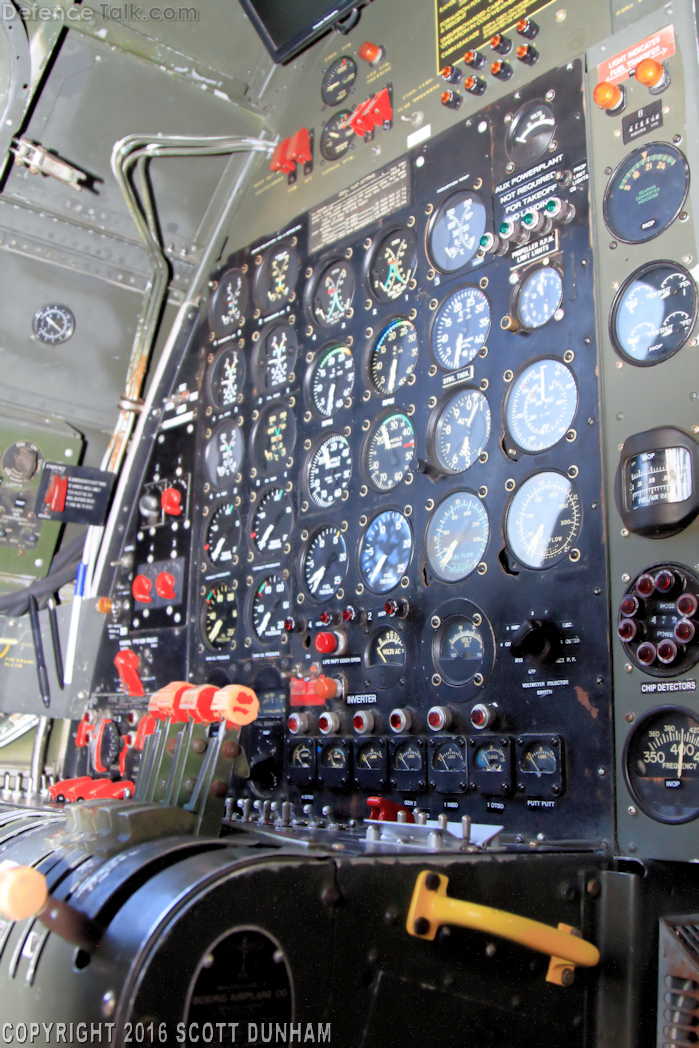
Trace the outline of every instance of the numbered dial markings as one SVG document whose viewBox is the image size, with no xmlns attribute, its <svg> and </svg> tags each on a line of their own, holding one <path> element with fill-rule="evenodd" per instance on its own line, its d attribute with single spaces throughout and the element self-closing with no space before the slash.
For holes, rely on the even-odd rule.
<svg viewBox="0 0 699 1048">
<path fill-rule="evenodd" d="M 406 649 L 404 640 L 400 632 L 394 626 L 383 626 L 375 632 L 368 642 L 364 656 L 364 669 L 366 677 L 374 687 L 387 688 L 396 684 L 403 674 L 406 661 Z"/>
<path fill-rule="evenodd" d="M 619 165 L 609 181 L 604 198 L 604 217 L 610 232 L 620 240 L 631 243 L 642 243 L 659 235 L 675 220 L 683 206 L 689 186 L 689 166 L 681 151 L 668 143 L 650 143 L 631 152 Z"/>
<path fill-rule="evenodd" d="M 699 816 L 699 721 L 694 713 L 680 707 L 668 707 L 649 713 L 635 730 L 627 743 L 625 758 L 625 777 L 631 793 L 641 810 L 657 821 L 667 823 L 683 823 Z"/>
<path fill-rule="evenodd" d="M 285 465 L 293 450 L 296 437 L 296 425 L 293 411 L 286 402 L 272 404 L 265 408 L 258 419 L 252 434 L 252 445 L 255 461 L 260 469 L 269 473 Z"/>
<path fill-rule="evenodd" d="M 484 673 L 486 655 L 482 624 L 476 625 L 471 615 L 457 614 L 448 617 L 437 632 L 433 646 L 433 657 L 435 666 L 445 681 L 452 686 L 464 686 L 472 682 L 476 674 Z"/>
<path fill-rule="evenodd" d="M 355 365 L 351 350 L 345 345 L 339 344 L 328 347 L 321 352 L 311 368 L 307 382 L 307 390 L 311 401 L 318 414 L 324 418 L 330 418 L 339 409 L 345 405 L 346 401 L 351 395 L 355 380 Z"/>
<path fill-rule="evenodd" d="M 577 411 L 578 397 L 577 385 L 573 374 L 565 364 L 557 359 L 541 359 L 526 367 L 513 381 L 506 400 L 505 415 L 508 442 L 525 452 L 534 454 L 554 446 L 565 435 L 572 423 Z"/>
<path fill-rule="evenodd" d="M 292 300 L 298 272 L 298 255 L 292 244 L 284 244 L 270 249 L 264 257 L 257 271 L 255 281 L 255 293 L 258 304 L 263 314 L 280 309 Z"/>
<path fill-rule="evenodd" d="M 332 434 L 327 437 L 310 453 L 306 469 L 307 484 L 310 496 L 314 503 L 323 508 L 329 508 L 339 501 L 350 480 L 352 471 L 351 448 L 348 439 L 340 434 Z"/>
<path fill-rule="evenodd" d="M 213 406 L 219 411 L 232 410 L 242 397 L 242 390 L 245 374 L 245 360 L 242 353 L 232 348 L 225 348 L 217 355 L 212 364 L 209 373 L 208 382 L 209 398 Z"/>
<path fill-rule="evenodd" d="M 236 333 L 244 321 L 244 316 L 249 297 L 249 290 L 247 278 L 241 269 L 235 267 L 225 271 L 218 280 L 218 285 L 211 299 L 209 311 L 209 319 L 215 337 L 219 339 Z"/>
<path fill-rule="evenodd" d="M 448 495 L 436 508 L 427 526 L 425 534 L 425 556 L 429 568 L 441 581 L 452 582 L 462 580 L 472 573 L 482 559 L 489 539 L 489 522 L 486 509 L 478 497 L 469 492 L 459 491 Z"/>
<path fill-rule="evenodd" d="M 297 743 L 291 748 L 289 760 L 292 767 L 300 769 L 309 770 L 313 769 L 314 759 L 314 753 L 311 742 L 302 741 Z"/>
<path fill-rule="evenodd" d="M 261 497 L 259 506 L 252 515 L 251 528 L 251 540 L 255 549 L 262 556 L 278 554 L 288 541 L 293 529 L 293 507 L 291 497 L 281 488 L 273 488 Z"/>
<path fill-rule="evenodd" d="M 424 759 L 422 751 L 416 742 L 409 741 L 402 744 L 397 748 L 392 757 L 391 766 L 394 771 L 413 772 L 420 771 L 424 763 Z"/>
<path fill-rule="evenodd" d="M 348 556 L 346 542 L 339 528 L 332 525 L 321 529 L 313 536 L 303 557 L 302 572 L 305 585 L 311 596 L 319 602 L 325 602 L 333 598 L 342 584 L 347 570 Z"/>
<path fill-rule="evenodd" d="M 475 753 L 473 759 L 474 766 L 481 772 L 504 773 L 508 771 L 508 759 L 503 748 L 497 744 L 491 743 L 486 743 L 478 748 Z"/>
<path fill-rule="evenodd" d="M 352 58 L 345 56 L 335 60 L 326 71 L 323 77 L 321 88 L 322 101 L 327 105 L 332 106 L 340 104 L 348 97 L 357 77 L 357 67 Z"/>
<path fill-rule="evenodd" d="M 352 145 L 356 135 L 349 122 L 351 111 L 344 110 L 338 112 L 325 124 L 320 137 L 320 150 L 323 157 L 330 162 L 336 161 L 346 154 Z"/>
<path fill-rule="evenodd" d="M 264 643 L 270 643 L 278 639 L 284 633 L 284 621 L 288 617 L 290 606 L 290 598 L 286 584 L 280 575 L 271 574 L 258 583 L 253 593 L 251 616 L 253 629 L 259 640 Z"/>
<path fill-rule="evenodd" d="M 538 329 L 551 320 L 561 305 L 563 294 L 563 280 L 559 270 L 551 266 L 542 266 L 531 271 L 523 279 L 517 293 L 516 304 L 516 311 L 523 326 L 530 330 Z"/>
<path fill-rule="evenodd" d="M 418 356 L 418 338 L 416 326 L 408 320 L 399 318 L 390 322 L 380 334 L 369 355 L 368 369 L 371 381 L 377 393 L 382 396 L 391 396 L 407 382 L 413 374 Z"/>
<path fill-rule="evenodd" d="M 442 272 L 449 273 L 455 272 L 465 267 L 475 255 L 486 226 L 486 211 L 483 201 L 476 193 L 462 190 L 453 194 L 437 208 L 430 222 L 427 238 L 428 252 L 434 266 Z"/>
<path fill-rule="evenodd" d="M 484 450 L 489 439 L 491 427 L 491 413 L 487 398 L 478 390 L 464 389 L 455 394 L 436 410 L 429 427 L 434 458 L 442 471 L 448 474 L 459 474 L 470 468 Z"/>
<path fill-rule="evenodd" d="M 242 533 L 242 525 L 238 511 L 233 503 L 224 503 L 215 511 L 208 528 L 206 538 L 205 551 L 213 564 L 222 566 L 233 563 L 234 559 L 237 555 Z"/>
<path fill-rule="evenodd" d="M 410 463 L 415 454 L 415 432 L 411 420 L 401 412 L 392 412 L 375 422 L 367 435 L 364 454 L 364 468 L 370 485 L 376 491 L 385 493 L 394 490 L 405 477 Z"/>
<path fill-rule="evenodd" d="M 482 291 L 475 287 L 465 287 L 455 291 L 444 300 L 437 310 L 432 325 L 430 337 L 431 351 L 438 366 L 447 371 L 455 371 L 469 364 L 486 341 L 490 326 L 491 314 L 489 301 Z"/>
<path fill-rule="evenodd" d="M 387 593 L 398 585 L 406 570 L 411 559 L 413 548 L 413 539 L 412 530 L 408 521 L 401 513 L 395 510 L 386 510 L 375 517 L 370 523 L 361 540 L 359 554 L 360 571 L 365 584 L 372 591 L 379 594 Z"/>
<path fill-rule="evenodd" d="M 288 322 L 275 325 L 262 335 L 257 357 L 257 370 L 259 383 L 267 391 L 272 392 L 288 385 L 298 351 L 298 343 L 296 332 Z"/>
<path fill-rule="evenodd" d="M 67 341 L 73 334 L 75 330 L 75 316 L 68 307 L 57 304 L 49 304 L 39 309 L 33 317 L 33 332 L 39 340 L 47 344 L 56 345 Z"/>
<path fill-rule="evenodd" d="M 610 323 L 611 337 L 617 351 L 632 363 L 645 366 L 656 364 L 671 357 L 685 344 L 691 333 L 697 316 L 697 296 L 696 285 L 686 270 L 671 262 L 654 262 L 642 267 L 628 278 L 620 290 L 613 306 Z"/>
<path fill-rule="evenodd" d="M 554 471 L 544 471 L 532 475 L 524 481 L 514 494 L 506 513 L 505 533 L 508 546 L 517 561 L 527 567 L 535 569 L 545 569 L 557 564 L 570 552 L 580 533 L 582 521 L 582 509 L 579 496 L 572 482 L 566 476 Z"/>
<path fill-rule="evenodd" d="M 209 440 L 204 454 L 207 471 L 212 486 L 217 489 L 230 487 L 240 468 L 244 447 L 243 437 L 240 429 L 234 421 L 221 423 Z"/>
<path fill-rule="evenodd" d="M 538 741 L 527 745 L 522 752 L 519 762 L 519 771 L 524 774 L 531 774 L 539 777 L 558 773 L 559 764 L 557 754 L 549 744 Z"/>
<path fill-rule="evenodd" d="M 238 612 L 235 591 L 229 583 L 218 583 L 207 592 L 204 599 L 202 627 L 205 642 L 212 649 L 217 651 L 228 647 L 233 640 L 237 623 Z"/>
<path fill-rule="evenodd" d="M 355 280 L 354 271 L 345 260 L 333 260 L 322 269 L 317 278 L 313 277 L 307 301 L 309 310 L 316 322 L 323 327 L 328 328 L 334 327 L 352 314 L 351 308 L 355 289 Z"/>
<path fill-rule="evenodd" d="M 417 240 L 415 234 L 406 227 L 392 232 L 380 241 L 377 249 L 372 253 L 368 276 L 370 288 L 375 297 L 381 301 L 395 301 L 404 293 L 414 276 L 417 268 Z"/>
<path fill-rule="evenodd" d="M 532 163 L 545 153 L 555 134 L 556 122 L 553 108 L 545 102 L 538 100 L 533 100 L 522 106 L 515 114 L 508 127 L 505 142 L 507 152 L 511 160 L 518 164 Z"/>
</svg>

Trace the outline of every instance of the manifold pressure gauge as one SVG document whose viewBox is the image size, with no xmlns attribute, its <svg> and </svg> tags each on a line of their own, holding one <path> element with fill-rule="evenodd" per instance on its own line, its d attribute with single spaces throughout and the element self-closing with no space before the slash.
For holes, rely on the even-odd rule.
<svg viewBox="0 0 699 1048">
<path fill-rule="evenodd" d="M 66 306 L 58 304 L 49 304 L 40 308 L 35 314 L 33 320 L 33 331 L 37 338 L 44 343 L 56 345 L 67 341 L 75 331 L 75 317 L 71 310 Z"/>
<path fill-rule="evenodd" d="M 664 426 L 630 436 L 623 445 L 616 477 L 616 496 L 617 508 L 628 531 L 650 538 L 664 538 L 678 533 L 688 526 L 699 513 L 699 493 L 694 486 L 694 478 L 699 468 L 699 445 L 682 431 L 674 427 Z"/>
<path fill-rule="evenodd" d="M 363 469 L 369 484 L 375 491 L 386 493 L 395 489 L 405 477 L 410 463 L 415 454 L 415 432 L 411 420 L 404 412 L 389 410 L 379 416 L 368 431 L 363 450 Z"/>
</svg>

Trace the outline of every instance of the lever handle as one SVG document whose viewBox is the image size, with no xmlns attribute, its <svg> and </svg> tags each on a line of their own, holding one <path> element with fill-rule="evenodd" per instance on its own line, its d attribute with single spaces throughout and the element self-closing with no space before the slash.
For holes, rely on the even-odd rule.
<svg viewBox="0 0 699 1048">
<path fill-rule="evenodd" d="M 405 927 L 410 935 L 433 942 L 440 926 L 447 924 L 470 928 L 510 940 L 538 952 L 549 955 L 551 959 L 546 980 L 566 987 L 572 983 L 576 966 L 593 967 L 599 963 L 600 955 L 597 947 L 581 938 L 576 930 L 567 925 L 559 924 L 558 928 L 528 918 L 480 904 L 447 897 L 448 877 L 429 871 L 418 874 Z"/>
<path fill-rule="evenodd" d="M 38 918 L 47 928 L 73 944 L 90 951 L 96 947 L 102 931 L 90 920 L 63 900 L 53 898 L 49 893 L 44 875 L 34 868 L 13 864 L 1 864 L 0 869 L 0 916 L 11 921 L 20 921 L 32 917 Z"/>
</svg>

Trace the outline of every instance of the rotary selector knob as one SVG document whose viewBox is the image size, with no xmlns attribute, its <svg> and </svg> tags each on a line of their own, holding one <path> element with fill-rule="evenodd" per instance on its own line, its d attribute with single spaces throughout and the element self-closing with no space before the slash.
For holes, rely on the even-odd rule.
<svg viewBox="0 0 699 1048">
<path fill-rule="evenodd" d="M 516 658 L 529 658 L 536 662 L 552 661 L 557 655 L 561 646 L 561 639 L 559 631 L 555 624 L 546 620 L 534 619 L 527 619 L 519 628 L 512 638 L 510 648 L 511 654 Z"/>
</svg>

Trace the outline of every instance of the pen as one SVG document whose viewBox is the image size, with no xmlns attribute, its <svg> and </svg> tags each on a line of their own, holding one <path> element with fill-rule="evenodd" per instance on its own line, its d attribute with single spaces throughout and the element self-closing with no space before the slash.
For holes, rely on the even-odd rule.
<svg viewBox="0 0 699 1048">
<path fill-rule="evenodd" d="M 36 662 L 40 692 L 45 708 L 50 707 L 50 692 L 47 671 L 45 664 L 37 601 L 32 594 L 29 598 L 29 609 Z"/>
<path fill-rule="evenodd" d="M 64 675 L 61 645 L 56 610 L 56 604 L 53 595 L 47 602 L 56 674 L 60 690 L 64 689 Z"/>
</svg>

